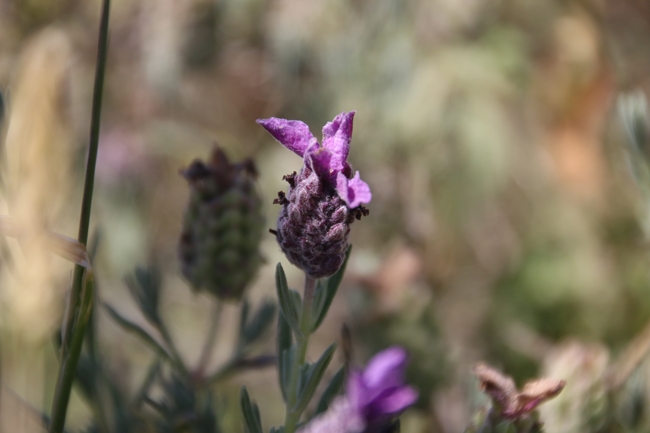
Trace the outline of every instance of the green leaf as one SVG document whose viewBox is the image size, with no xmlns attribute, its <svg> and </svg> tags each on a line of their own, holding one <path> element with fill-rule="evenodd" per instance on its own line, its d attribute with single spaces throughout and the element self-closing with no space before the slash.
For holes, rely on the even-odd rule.
<svg viewBox="0 0 650 433">
<path fill-rule="evenodd" d="M 279 314 L 278 317 L 277 343 L 278 367 L 278 378 L 284 401 L 287 401 L 285 382 L 287 382 L 288 377 L 284 377 L 290 369 L 286 364 L 290 362 L 287 358 L 292 345 L 292 335 L 291 330 L 283 314 Z"/>
<path fill-rule="evenodd" d="M 144 401 L 148 394 L 150 389 L 159 373 L 161 365 L 159 360 L 156 360 L 150 367 L 144 380 L 138 391 L 138 392 L 133 400 L 132 405 L 138 410 Z"/>
<path fill-rule="evenodd" d="M 282 351 L 282 354 L 279 358 L 280 363 L 279 370 L 279 380 L 280 386 L 285 402 L 287 401 L 287 396 L 289 392 L 290 388 L 291 372 L 293 368 L 293 364 L 295 361 L 296 347 L 292 346 L 290 349 Z"/>
<path fill-rule="evenodd" d="M 300 335 L 300 326 L 299 322 L 300 314 L 300 297 L 298 293 L 298 302 L 296 303 L 295 292 L 289 290 L 284 270 L 279 262 L 276 268 L 276 287 L 281 311 L 289 325 L 296 335 Z"/>
<path fill-rule="evenodd" d="M 240 403 L 245 424 L 247 433 L 263 433 L 261 420 L 257 404 L 251 402 L 249 395 L 245 386 L 243 386 L 241 390 L 240 399 Z"/>
<path fill-rule="evenodd" d="M 345 260 L 339 270 L 325 281 L 319 280 L 316 290 L 314 301 L 313 313 L 312 332 L 315 332 L 322 323 L 327 313 L 338 290 L 344 275 L 351 252 L 352 246 L 347 249 Z"/>
<path fill-rule="evenodd" d="M 136 301 L 140 309 L 149 322 L 157 326 L 161 323 L 158 311 L 161 283 L 161 277 L 160 272 L 156 267 L 144 268 L 137 267 L 134 273 L 124 279 L 132 296 Z"/>
<path fill-rule="evenodd" d="M 300 294 L 297 290 L 290 289 L 289 291 L 290 295 L 290 299 L 292 303 L 294 309 L 297 313 L 299 318 L 301 313 L 302 307 L 302 299 Z"/>
<path fill-rule="evenodd" d="M 298 395 L 302 394 L 305 387 L 311 374 L 311 369 L 313 365 L 308 362 L 306 362 L 299 367 L 298 380 L 297 388 L 298 390 Z"/>
<path fill-rule="evenodd" d="M 166 358 L 171 362 L 174 362 L 171 356 L 163 346 L 155 340 L 156 339 L 138 325 L 120 315 L 114 308 L 107 304 L 102 304 L 112 318 L 121 326 L 126 330 L 135 334 L 139 337 L 146 343 L 156 352 L 160 355 Z"/>
<path fill-rule="evenodd" d="M 325 412 L 333 400 L 340 392 L 343 387 L 345 379 L 345 367 L 341 367 L 338 371 L 332 378 L 320 398 L 313 416 L 315 416 Z"/>
<path fill-rule="evenodd" d="M 310 367 L 300 393 L 297 405 L 295 410 L 298 414 L 302 413 L 313 396 L 332 358 L 337 346 L 337 342 L 333 342 L 325 351 L 317 361 Z"/>
<path fill-rule="evenodd" d="M 243 344 L 249 344 L 255 342 L 268 328 L 273 321 L 275 315 L 276 307 L 274 303 L 270 301 L 266 301 L 257 311 L 252 320 L 244 325 L 243 334 L 239 337 L 243 338 Z"/>
</svg>

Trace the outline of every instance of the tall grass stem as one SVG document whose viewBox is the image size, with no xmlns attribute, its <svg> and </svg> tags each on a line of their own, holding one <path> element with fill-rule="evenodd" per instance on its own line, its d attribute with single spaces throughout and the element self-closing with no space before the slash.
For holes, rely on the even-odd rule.
<svg viewBox="0 0 650 433">
<path fill-rule="evenodd" d="M 49 430 L 50 433 L 59 433 L 63 431 L 72 384 L 75 374 L 88 321 L 93 303 L 93 293 L 94 283 L 92 274 L 79 265 L 75 265 L 74 275 L 69 300 L 68 309 L 69 313 L 64 328 L 60 358 L 61 366 L 57 380 Z M 93 94 L 89 143 L 78 236 L 78 241 L 85 246 L 88 240 L 96 163 L 98 149 L 101 119 L 101 110 L 108 46 L 108 32 L 110 8 L 110 0 L 103 0 L 101 14 L 98 41 L 98 49 Z"/>
</svg>

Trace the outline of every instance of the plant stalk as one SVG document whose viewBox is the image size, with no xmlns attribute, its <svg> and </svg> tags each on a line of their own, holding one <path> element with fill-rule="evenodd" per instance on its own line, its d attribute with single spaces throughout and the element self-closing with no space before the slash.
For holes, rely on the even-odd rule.
<svg viewBox="0 0 650 433">
<path fill-rule="evenodd" d="M 189 377 L 190 373 L 178 349 L 175 344 L 167 327 L 162 321 L 158 321 L 156 326 L 164 340 L 168 348 L 171 353 L 171 357 L 176 367 L 185 375 Z"/>
<path fill-rule="evenodd" d="M 222 302 L 217 299 L 214 299 L 210 319 L 210 325 L 204 346 L 200 358 L 198 365 L 195 371 L 195 376 L 202 381 L 205 372 L 210 363 L 216 342 L 217 332 L 219 323 L 222 313 Z"/>
<path fill-rule="evenodd" d="M 78 313 L 75 318 L 74 323 L 75 329 L 67 357 L 61 361 L 54 398 L 48 433 L 61 433 L 64 429 L 68 406 L 72 385 L 76 372 L 78 362 L 85 335 L 85 329 L 89 321 L 93 305 L 94 291 L 94 279 L 92 271 L 88 271 L 85 276 L 85 287 L 82 293 L 82 297 Z"/>
<path fill-rule="evenodd" d="M 296 335 L 297 344 L 296 357 L 295 362 L 293 363 L 289 385 L 289 392 L 285 417 L 284 433 L 294 433 L 296 429 L 301 416 L 302 412 L 298 407 L 298 384 L 301 367 L 305 364 L 308 345 L 312 329 L 312 313 L 313 303 L 316 280 L 305 274 L 305 282 L 301 312 L 300 331 L 300 335 Z"/>
<path fill-rule="evenodd" d="M 87 270 L 79 265 L 75 265 L 73 281 L 67 308 L 69 312 L 64 328 L 60 358 L 60 368 L 56 386 L 51 415 L 51 421 L 48 431 L 52 433 L 61 433 L 64 428 L 70 394 L 87 326 L 92 309 L 94 296 L 94 277 L 91 270 Z M 108 46 L 108 31 L 110 7 L 110 0 L 103 0 L 102 7 L 98 40 L 98 50 L 93 93 L 89 145 L 79 226 L 78 241 L 85 246 L 88 240 L 96 162 L 98 149 L 101 118 L 101 110 Z"/>
<path fill-rule="evenodd" d="M 94 184 L 95 172 L 98 149 L 101 119 L 101 112 L 108 46 L 108 31 L 110 7 L 110 0 L 103 0 L 100 23 L 97 58 L 93 94 L 89 143 L 88 153 L 80 217 L 78 236 L 78 241 L 85 246 L 88 239 Z M 79 304 L 84 274 L 83 266 L 75 265 L 72 287 L 68 305 L 69 317 L 64 329 L 61 359 L 65 358 L 72 336 L 73 321 Z"/>
</svg>

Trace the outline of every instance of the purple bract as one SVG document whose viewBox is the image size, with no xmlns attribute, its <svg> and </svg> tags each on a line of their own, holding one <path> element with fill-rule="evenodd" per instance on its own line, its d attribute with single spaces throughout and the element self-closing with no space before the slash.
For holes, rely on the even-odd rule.
<svg viewBox="0 0 650 433">
<path fill-rule="evenodd" d="M 257 123 L 264 127 L 274 138 L 287 148 L 303 158 L 306 167 L 316 172 L 319 178 L 336 190 L 338 194 L 350 208 L 355 208 L 362 204 L 366 204 L 371 201 L 372 195 L 368 184 L 361 180 L 358 170 L 352 177 L 352 170 L 347 160 L 349 154 L 355 111 L 341 113 L 323 127 L 323 144 L 319 144 L 317 140 L 311 133 L 308 126 L 301 121 L 276 118 L 258 119 Z"/>
</svg>

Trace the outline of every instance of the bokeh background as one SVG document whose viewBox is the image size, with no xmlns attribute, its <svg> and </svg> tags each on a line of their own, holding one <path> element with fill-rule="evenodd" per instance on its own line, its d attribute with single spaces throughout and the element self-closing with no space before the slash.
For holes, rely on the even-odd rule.
<svg viewBox="0 0 650 433">
<path fill-rule="evenodd" d="M 189 189 L 178 172 L 196 158 L 206 158 L 216 142 L 236 161 L 252 156 L 258 168 L 269 228 L 274 227 L 279 207 L 270 203 L 285 186 L 281 176 L 300 168 L 301 160 L 274 141 L 254 120 L 272 116 L 304 120 L 318 138 L 323 125 L 341 111 L 357 110 L 350 160 L 374 191 L 369 217 L 352 225 L 354 250 L 344 284 L 322 329 L 309 350 L 316 357 L 348 325 L 352 332 L 354 362 L 361 364 L 378 350 L 397 343 L 411 352 L 410 381 L 420 389 L 421 402 L 401 418 L 404 432 L 458 432 L 467 424 L 476 401 L 470 366 L 484 359 L 522 381 L 543 374 L 577 377 L 565 392 L 574 405 L 588 393 L 602 406 L 605 378 L 644 357 L 647 340 L 642 332 L 650 316 L 650 182 L 633 169 L 644 164 L 645 148 L 634 153 L 616 107 L 621 94 L 650 88 L 650 7 L 646 1 L 551 0 L 542 2 L 522 0 L 115 0 L 112 6 L 110 47 L 92 223 L 100 238 L 96 262 L 99 296 L 142 323 L 122 281 L 138 265 L 156 264 L 164 270 L 163 309 L 189 362 L 198 358 L 210 311 L 207 295 L 193 294 L 179 274 L 177 244 Z M 0 85 L 3 95 L 3 213 L 75 238 L 88 132 L 100 1 L 0 0 Z M 19 247 L 11 239 L 3 246 L 0 270 L 2 380 L 0 427 L 7 431 L 40 431 L 29 406 L 48 411 L 57 367 L 51 337 L 59 325 L 72 266 L 30 245 Z M 266 428 L 282 423 L 283 411 L 273 368 L 233 377 L 218 388 L 225 432 L 243 431 L 236 401 L 243 382 L 259 402 Z M 154 353 L 101 314 L 99 318 L 101 352 L 126 390 L 140 380 Z M 249 293 L 254 302 L 274 296 L 273 271 L 278 260 L 283 263 L 295 288 L 301 280 L 269 235 L 261 246 L 267 262 Z M 223 362 L 231 343 L 237 307 L 227 306 L 213 363 Z M 72 399 L 69 427 L 75 432 L 87 424 L 91 412 L 80 398 Z M 579 421 L 571 427 L 549 414 L 548 431 L 598 431 Z M 273 351 L 272 335 L 260 353 Z"/>
</svg>

